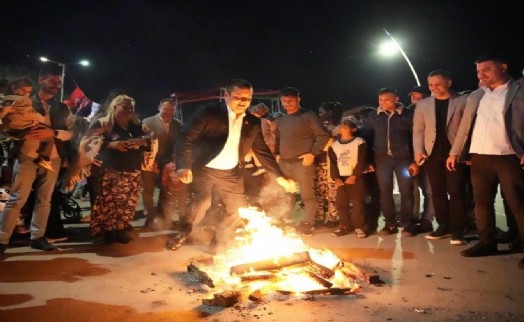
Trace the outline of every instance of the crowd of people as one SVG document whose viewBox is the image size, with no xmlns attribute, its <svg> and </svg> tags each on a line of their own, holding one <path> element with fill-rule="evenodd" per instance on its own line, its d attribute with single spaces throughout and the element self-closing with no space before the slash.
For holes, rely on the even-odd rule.
<svg viewBox="0 0 524 322">
<path fill-rule="evenodd" d="M 222 208 L 209 248 L 213 253 L 227 248 L 237 227 L 244 225 L 237 209 L 247 205 L 257 205 L 287 225 L 293 225 L 299 234 L 310 235 L 321 227 L 331 227 L 333 236 L 340 237 L 354 232 L 359 239 L 377 233 L 384 237 L 399 233 L 408 238 L 424 233 L 427 240 L 449 239 L 452 246 L 468 245 L 464 233 L 474 225 L 480 241 L 460 253 L 466 257 L 495 255 L 498 243 L 509 243 L 514 251 L 521 251 L 524 236 L 524 83 L 509 76 L 507 62 L 501 54 L 486 54 L 475 61 L 480 88 L 461 94 L 452 90 L 452 74 L 444 70 L 433 70 L 427 77 L 427 86 L 417 86 L 409 93 L 412 105 L 404 106 L 396 89 L 387 86 L 377 91 L 378 107 L 343 111 L 340 103 L 331 102 L 320 104 L 318 113 L 302 108 L 299 90 L 291 86 L 279 91 L 279 100 L 286 113 L 274 113 L 263 103 L 252 104 L 253 86 L 245 80 L 235 79 L 226 84 L 223 101 L 203 106 L 184 124 L 174 118 L 176 102 L 168 97 L 160 101 L 157 114 L 140 120 L 135 110 L 135 100 L 124 91 L 114 90 L 88 125 L 85 110 L 74 110 L 55 99 L 62 82 L 59 72 L 42 71 L 38 77 L 39 90 L 31 97 L 32 83 L 26 79 L 18 79 L 7 86 L 0 113 L 4 135 L 14 139 L 10 155 L 14 161 L 9 198 L 0 217 L 0 254 L 4 254 L 24 208 L 30 204 L 30 247 L 49 252 L 56 249 L 48 235 L 61 221 L 52 196 L 80 187 L 89 192 L 91 204 L 90 227 L 93 236 L 101 236 L 105 244 L 130 242 L 133 238 L 128 234 L 140 196 L 143 200 L 146 227 L 150 229 L 178 229 L 180 244 L 192 242 L 195 229 L 214 208 Z M 508 230 L 502 234 L 496 227 L 494 203 L 499 186 L 504 201 Z M 267 187 L 286 203 L 284 209 L 276 212 L 263 196 Z M 295 224 L 295 206 L 298 202 L 304 215 Z M 400 193 L 400 204 L 398 208 L 394 196 L 395 185 Z M 157 206 L 154 197 L 155 186 L 160 187 Z M 381 213 L 385 222 L 382 229 L 377 232 Z M 175 210 L 180 223 L 173 227 Z M 467 216 L 471 208 L 475 216 Z M 524 258 L 518 266 L 524 268 Z"/>
</svg>

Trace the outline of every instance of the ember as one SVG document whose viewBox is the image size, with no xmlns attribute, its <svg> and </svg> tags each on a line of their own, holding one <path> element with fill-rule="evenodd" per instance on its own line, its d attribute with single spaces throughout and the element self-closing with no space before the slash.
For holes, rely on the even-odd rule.
<svg viewBox="0 0 524 322">
<path fill-rule="evenodd" d="M 369 276 L 358 269 L 355 265 L 343 262 L 329 250 L 321 250 L 307 247 L 294 231 L 287 232 L 272 223 L 272 218 L 266 216 L 264 212 L 251 208 L 239 209 L 240 216 L 248 222 L 242 229 L 237 230 L 235 244 L 223 253 L 215 255 L 211 266 L 193 261 L 188 267 L 188 271 L 201 283 L 217 289 L 220 294 L 229 291 L 247 293 L 250 299 L 260 300 L 263 295 L 273 292 L 281 294 L 327 295 L 341 295 L 356 294 L 360 288 L 357 279 L 369 282 Z M 218 301 L 205 300 L 204 304 L 217 305 Z"/>
</svg>

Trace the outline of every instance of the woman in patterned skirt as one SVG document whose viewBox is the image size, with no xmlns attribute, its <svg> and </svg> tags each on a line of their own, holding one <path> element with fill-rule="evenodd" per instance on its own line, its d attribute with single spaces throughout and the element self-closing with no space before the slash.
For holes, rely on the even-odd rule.
<svg viewBox="0 0 524 322">
<path fill-rule="evenodd" d="M 144 152 L 151 147 L 151 140 L 144 137 L 141 125 L 134 111 L 135 100 L 127 95 L 119 95 L 111 101 L 106 115 L 92 124 L 87 136 L 102 135 L 104 142 L 97 157 L 101 166 L 92 172 L 97 176 L 94 181 L 95 200 L 92 209 L 90 226 L 92 235 L 103 235 L 105 244 L 110 244 L 114 242 L 127 243 L 132 239 L 125 231 L 135 214 L 135 209 L 141 190 L 141 170 Z"/>
</svg>

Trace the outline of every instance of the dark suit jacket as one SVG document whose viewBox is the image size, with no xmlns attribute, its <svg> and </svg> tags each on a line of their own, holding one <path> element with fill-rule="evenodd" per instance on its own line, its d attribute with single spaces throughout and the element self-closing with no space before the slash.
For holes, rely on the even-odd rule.
<svg viewBox="0 0 524 322">
<path fill-rule="evenodd" d="M 184 126 L 177 142 L 177 169 L 192 169 L 193 171 L 203 167 L 218 155 L 222 150 L 228 137 L 229 125 L 227 106 L 224 102 L 200 108 L 189 123 Z M 256 117 L 251 114 L 246 112 L 243 121 L 239 146 L 239 159 L 243 158 L 251 148 L 252 149 L 265 169 L 279 176 L 283 175 L 270 150 L 264 140 L 261 128 L 261 121 Z"/>
</svg>

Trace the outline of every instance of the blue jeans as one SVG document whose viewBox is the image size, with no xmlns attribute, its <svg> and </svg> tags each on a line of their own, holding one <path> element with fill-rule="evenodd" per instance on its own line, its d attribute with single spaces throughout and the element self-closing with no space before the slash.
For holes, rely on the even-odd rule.
<svg viewBox="0 0 524 322">
<path fill-rule="evenodd" d="M 34 187 L 36 194 L 36 199 L 30 228 L 31 232 L 31 239 L 33 240 L 44 236 L 50 211 L 51 205 L 50 201 L 54 190 L 60 167 L 61 159 L 57 158 L 51 159 L 51 164 L 56 171 L 49 171 L 38 166 L 33 159 L 23 155 L 19 155 L 14 167 L 14 181 L 11 187 L 9 200 L 6 204 L 4 211 L 0 215 L 0 244 L 8 244 L 14 228 L 15 228 L 20 211 L 26 202 L 34 183 Z"/>
<path fill-rule="evenodd" d="M 383 156 L 375 155 L 375 169 L 380 190 L 380 198 L 381 208 L 386 221 L 386 225 L 391 226 L 396 224 L 396 209 L 393 197 L 393 173 L 396 176 L 401 196 L 401 223 L 402 227 L 406 227 L 410 225 L 412 221 L 412 217 L 414 201 L 413 188 L 413 179 L 408 172 L 408 167 L 412 162 L 411 158 Z"/>
</svg>

